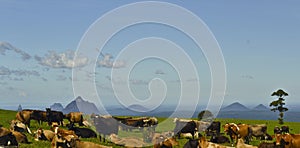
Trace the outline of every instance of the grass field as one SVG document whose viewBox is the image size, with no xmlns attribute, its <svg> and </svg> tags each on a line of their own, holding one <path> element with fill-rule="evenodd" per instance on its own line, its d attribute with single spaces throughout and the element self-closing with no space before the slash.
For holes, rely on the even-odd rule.
<svg viewBox="0 0 300 148">
<path fill-rule="evenodd" d="M 262 120 L 251 120 L 231 119 L 216 119 L 216 121 L 220 121 L 222 126 L 226 123 L 232 122 L 237 123 L 258 124 L 267 124 L 268 126 L 268 133 L 273 134 L 273 130 L 275 126 L 279 126 L 278 121 Z M 27 134 L 28 140 L 32 143 L 28 144 L 20 144 L 20 148 L 49 148 L 50 146 L 50 142 L 46 141 L 34 141 L 34 139 L 33 135 Z M 0 110 L 0 123 L 3 127 L 8 128 L 11 120 L 15 119 L 16 111 Z M 160 124 L 157 126 L 156 130 L 157 132 L 172 131 L 176 125 L 173 123 L 173 119 L 162 118 L 158 118 Z M 300 123 L 294 122 L 287 122 L 284 124 L 289 126 L 291 130 L 291 133 L 300 133 Z M 133 136 L 143 137 L 142 136 L 142 135 L 138 130 L 130 132 L 120 131 L 119 134 L 120 137 Z M 34 131 L 40 127 L 44 129 L 50 129 L 50 127 L 45 123 L 41 124 L 43 125 L 37 125 L 39 124 L 35 121 L 31 121 L 31 125 L 30 130 Z M 100 143 L 99 139 L 97 138 L 84 138 L 81 140 L 86 141 L 90 141 L 101 144 L 105 145 L 109 145 L 117 148 L 121 146 L 116 146 L 110 143 Z M 183 147 L 183 145 L 189 140 L 187 139 L 179 139 L 179 148 Z M 255 145 L 259 145 L 260 141 L 255 139 L 249 144 Z M 67 119 L 63 122 L 68 123 Z M 223 131 L 223 129 L 220 130 Z"/>
</svg>

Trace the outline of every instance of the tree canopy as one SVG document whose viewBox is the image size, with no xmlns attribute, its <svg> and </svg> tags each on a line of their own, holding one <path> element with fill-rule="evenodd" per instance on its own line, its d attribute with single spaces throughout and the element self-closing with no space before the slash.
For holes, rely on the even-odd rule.
<svg viewBox="0 0 300 148">
<path fill-rule="evenodd" d="M 271 94 L 271 96 L 275 96 L 279 98 L 278 99 L 271 102 L 269 106 L 271 107 L 271 111 L 275 111 L 273 112 L 279 111 L 279 119 L 278 117 L 279 124 L 283 124 L 284 123 L 283 120 L 284 112 L 288 111 L 288 108 L 284 107 L 285 103 L 285 99 L 282 97 L 288 96 L 288 93 L 287 93 L 281 89 L 280 89 L 276 91 Z"/>
</svg>

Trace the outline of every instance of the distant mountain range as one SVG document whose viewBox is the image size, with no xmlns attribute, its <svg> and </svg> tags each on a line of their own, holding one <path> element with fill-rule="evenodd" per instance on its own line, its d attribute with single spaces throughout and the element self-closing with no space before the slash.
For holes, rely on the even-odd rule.
<svg viewBox="0 0 300 148">
<path fill-rule="evenodd" d="M 260 104 L 255 107 L 251 109 L 250 109 L 238 102 L 235 102 L 225 107 L 221 108 L 221 111 L 245 111 L 255 110 L 256 111 L 268 111 L 271 110 L 262 104 Z"/>
<path fill-rule="evenodd" d="M 98 114 L 100 113 L 95 104 L 87 101 L 83 100 L 81 96 L 78 96 L 75 100 L 71 101 L 64 109 L 63 106 L 59 103 L 55 103 L 49 107 L 53 110 L 61 111 L 66 114 L 66 113 L 73 112 L 83 112 L 85 114 L 90 114 L 94 113 Z"/>
</svg>

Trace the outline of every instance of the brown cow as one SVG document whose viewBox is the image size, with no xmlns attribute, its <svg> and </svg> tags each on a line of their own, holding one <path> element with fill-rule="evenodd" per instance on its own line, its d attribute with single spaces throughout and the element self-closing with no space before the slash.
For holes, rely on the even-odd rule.
<svg viewBox="0 0 300 148">
<path fill-rule="evenodd" d="M 71 112 L 69 113 L 64 115 L 64 118 L 69 120 L 70 124 L 77 123 L 80 125 L 78 126 L 83 126 L 83 114 L 80 112 Z"/>
<path fill-rule="evenodd" d="M 245 139 L 247 144 L 248 142 L 249 144 L 249 125 L 245 124 L 238 124 L 232 123 L 228 123 L 223 126 L 224 128 L 224 132 L 228 134 L 226 135 L 229 135 L 233 146 L 234 142 L 235 139 L 236 142 L 237 144 L 238 138 L 240 138 Z"/>
<path fill-rule="evenodd" d="M 101 145 L 86 141 L 81 141 L 78 139 L 72 138 L 70 142 L 70 147 L 75 148 L 112 148 L 112 147 Z"/>
<path fill-rule="evenodd" d="M 52 141 L 54 136 L 55 136 L 55 133 L 53 131 L 49 130 L 44 130 L 41 128 L 39 128 L 35 133 L 35 139 L 36 141 L 43 140 Z"/>
<path fill-rule="evenodd" d="M 75 138 L 79 138 L 78 137 L 75 133 L 75 132 L 71 130 L 67 130 L 59 128 L 58 126 L 55 126 L 51 128 L 52 132 L 53 130 L 55 134 L 59 136 L 60 139 L 60 137 L 64 138 L 69 135 L 70 135 Z"/>
<path fill-rule="evenodd" d="M 15 131 L 11 131 L 14 136 L 15 136 L 18 143 L 29 143 L 26 135 L 22 133 Z"/>
<path fill-rule="evenodd" d="M 157 140 L 156 142 L 154 142 L 153 148 L 171 148 L 175 146 L 179 145 L 179 142 L 175 140 L 177 139 L 173 137 L 165 139 L 164 140 L 158 139 Z"/>
<path fill-rule="evenodd" d="M 281 141 L 283 140 L 285 144 L 285 148 L 299 148 L 300 146 L 300 134 L 292 134 L 286 133 L 288 134 L 281 134 L 283 135 L 277 134 L 276 135 L 276 145 L 281 145 Z"/>
<path fill-rule="evenodd" d="M 0 137 L 6 135 L 10 133 L 10 130 L 7 129 L 3 127 L 0 127 Z"/>
<path fill-rule="evenodd" d="M 26 125 L 28 125 L 29 128 L 30 126 L 30 122 L 31 112 L 32 114 L 33 110 L 26 109 L 28 110 L 23 110 L 18 112 L 16 115 L 16 119 L 20 121 Z"/>
</svg>

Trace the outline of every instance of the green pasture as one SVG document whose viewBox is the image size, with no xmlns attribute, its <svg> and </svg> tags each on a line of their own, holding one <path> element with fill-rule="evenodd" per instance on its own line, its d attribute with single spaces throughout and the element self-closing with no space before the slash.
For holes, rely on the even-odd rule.
<svg viewBox="0 0 300 148">
<path fill-rule="evenodd" d="M 220 121 L 222 126 L 226 123 L 234 122 L 235 123 L 258 124 L 267 124 L 268 128 L 268 133 L 272 135 L 273 134 L 273 130 L 275 126 L 279 126 L 278 121 L 264 120 L 254 120 L 232 119 L 216 119 L 216 121 Z M 33 135 L 27 134 L 28 140 L 32 143 L 28 144 L 20 144 L 20 148 L 49 148 L 51 143 L 47 141 L 34 141 L 34 139 Z M 176 125 L 173 123 L 173 119 L 162 118 L 158 118 L 159 122 L 159 124 L 156 129 L 156 132 L 161 132 L 172 131 Z M 3 127 L 8 128 L 11 120 L 15 119 L 16 111 L 0 110 L 0 123 Z M 139 130 L 134 130 L 130 132 L 122 131 L 123 130 L 119 131 L 119 137 L 126 137 L 137 136 L 142 138 L 143 136 Z M 289 126 L 291 130 L 291 133 L 300 133 L 300 123 L 294 122 L 284 122 L 286 123 L 284 124 Z M 31 126 L 30 128 L 32 132 L 41 127 L 41 128 L 46 129 L 50 129 L 50 127 L 45 122 L 41 125 L 40 125 L 35 121 L 31 121 Z M 99 138 L 82 138 L 83 141 L 89 141 L 97 143 L 104 145 L 107 145 L 112 146 L 117 148 L 120 147 L 107 142 L 105 143 L 99 141 Z M 179 139 L 179 148 L 183 147 L 183 145 L 189 140 L 187 139 Z M 254 145 L 258 145 L 261 141 L 254 139 L 250 144 Z M 89 116 L 85 116 L 85 119 L 89 120 Z M 65 119 L 64 123 L 68 123 L 67 119 L 66 121 Z M 221 127 L 221 132 L 222 134 L 223 130 Z M 92 129 L 94 129 L 93 126 Z"/>
</svg>

